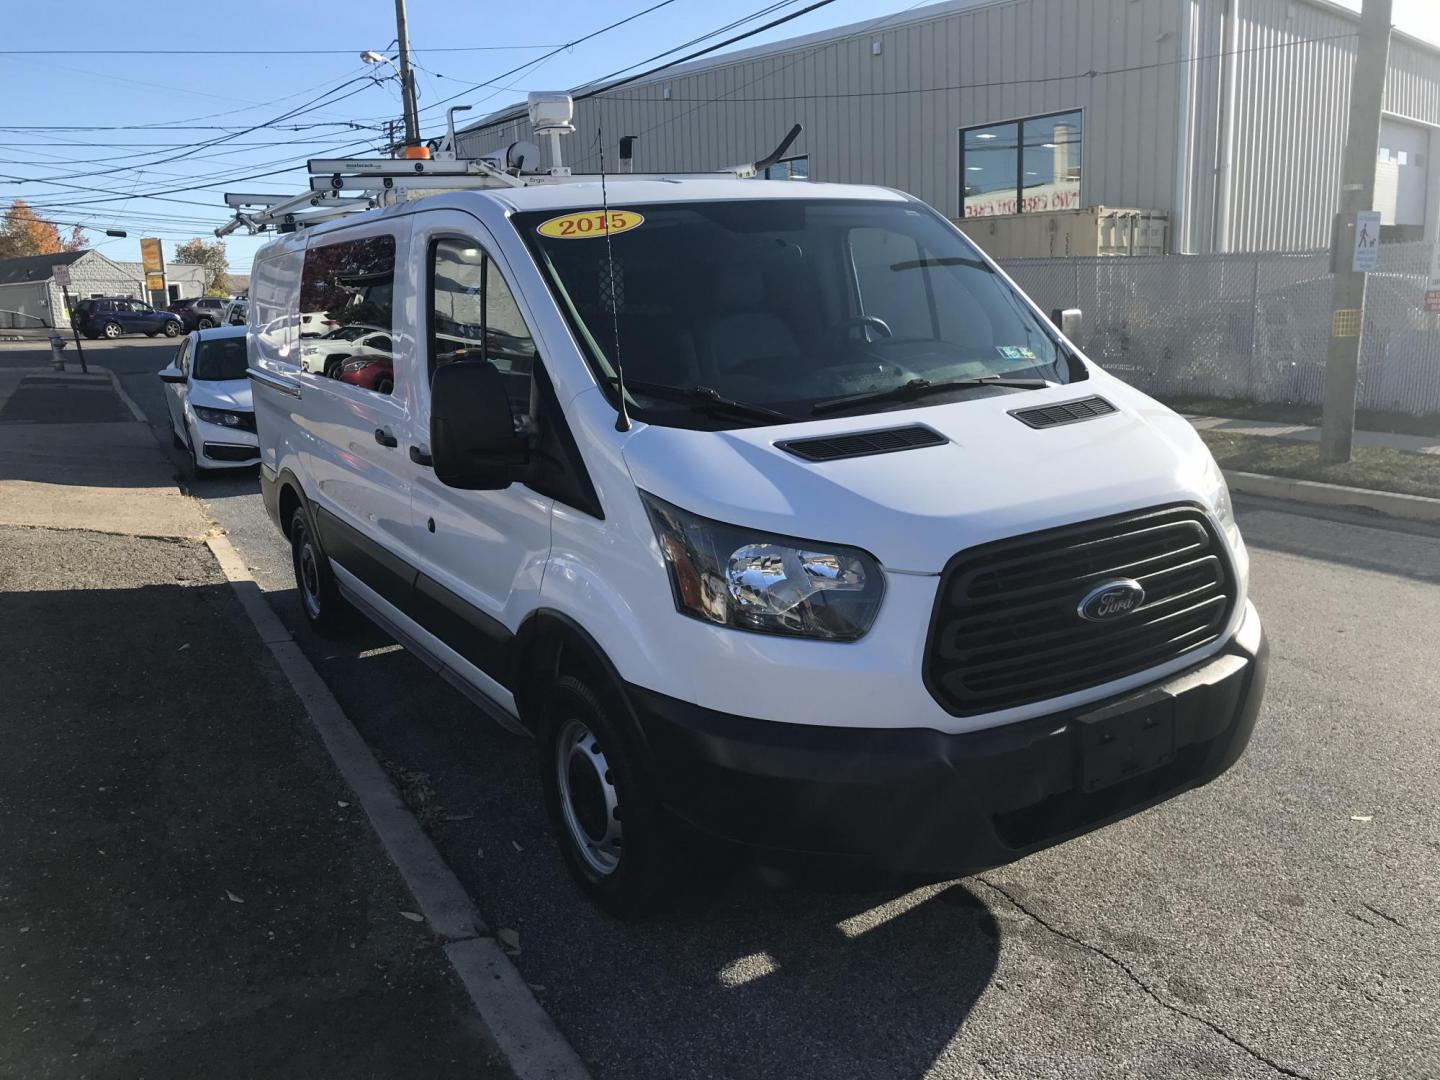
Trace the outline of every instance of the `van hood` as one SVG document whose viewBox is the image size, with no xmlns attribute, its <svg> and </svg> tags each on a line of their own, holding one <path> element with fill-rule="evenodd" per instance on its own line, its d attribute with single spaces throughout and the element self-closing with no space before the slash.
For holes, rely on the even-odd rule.
<svg viewBox="0 0 1440 1080">
<path fill-rule="evenodd" d="M 253 411 L 252 393 L 249 379 L 231 380 L 191 380 L 188 397 L 192 405 L 243 412 Z"/>
<path fill-rule="evenodd" d="M 1198 502 L 1212 512 L 1216 473 L 1209 452 L 1186 420 L 1129 386 L 1093 368 L 1090 380 L 1033 391 L 998 393 L 939 404 L 801 424 L 711 432 L 646 425 L 637 428 L 622 452 L 638 487 L 702 517 L 773 533 L 864 548 L 891 571 L 938 573 L 956 552 L 985 542 L 1116 513 L 1182 501 Z M 775 446 L 777 442 L 813 436 L 833 436 L 915 424 L 928 426 L 948 440 L 946 444 L 856 458 L 811 463 Z M 1010 415 L 1011 410 L 1069 401 L 1097 394 L 1116 407 L 1114 414 L 1035 430 Z"/>
</svg>

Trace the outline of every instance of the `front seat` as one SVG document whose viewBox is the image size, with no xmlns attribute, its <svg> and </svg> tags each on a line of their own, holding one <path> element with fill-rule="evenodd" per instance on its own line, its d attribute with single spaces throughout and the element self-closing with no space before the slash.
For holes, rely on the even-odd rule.
<svg viewBox="0 0 1440 1080">
<path fill-rule="evenodd" d="M 764 381 L 764 371 L 754 361 L 793 361 L 801 356 L 800 346 L 788 323 L 777 314 L 764 308 L 765 290 L 764 275 L 752 267 L 725 266 L 716 272 L 713 289 L 713 314 L 695 328 L 695 345 L 702 377 L 719 390 L 737 378 Z"/>
</svg>

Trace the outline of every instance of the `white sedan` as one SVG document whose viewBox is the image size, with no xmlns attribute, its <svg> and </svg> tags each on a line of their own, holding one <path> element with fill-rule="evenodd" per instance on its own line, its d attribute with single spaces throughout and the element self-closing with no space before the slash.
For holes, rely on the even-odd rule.
<svg viewBox="0 0 1440 1080">
<path fill-rule="evenodd" d="M 300 346 L 300 365 L 303 370 L 337 379 L 343 363 L 353 357 L 372 355 L 389 357 L 393 351 L 389 330 L 362 324 L 350 324 L 333 330 L 317 337 L 308 337 L 302 332 Z"/>
<path fill-rule="evenodd" d="M 252 466 L 260 460 L 250 385 L 246 373 L 247 362 L 245 326 L 228 326 L 189 333 L 169 365 L 157 374 L 165 385 L 176 447 L 190 452 L 197 476 L 208 470 Z"/>
</svg>

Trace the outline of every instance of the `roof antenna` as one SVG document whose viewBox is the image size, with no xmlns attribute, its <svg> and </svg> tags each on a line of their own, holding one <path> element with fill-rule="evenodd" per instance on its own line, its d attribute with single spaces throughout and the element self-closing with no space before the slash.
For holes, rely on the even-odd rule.
<svg viewBox="0 0 1440 1080">
<path fill-rule="evenodd" d="M 600 175 L 602 191 L 602 209 L 604 213 L 608 287 L 610 302 L 614 340 L 613 362 L 616 373 L 617 390 L 619 402 L 615 430 L 620 432 L 629 431 L 632 427 L 626 403 L 623 370 L 620 353 L 620 338 L 618 326 L 618 290 L 611 244 L 610 223 L 603 142 L 603 127 L 597 129 L 597 142 L 599 146 Z"/>
</svg>

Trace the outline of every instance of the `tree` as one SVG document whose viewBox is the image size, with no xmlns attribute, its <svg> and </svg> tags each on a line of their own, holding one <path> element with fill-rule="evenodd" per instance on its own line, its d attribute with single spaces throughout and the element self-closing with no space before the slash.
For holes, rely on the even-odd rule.
<svg viewBox="0 0 1440 1080">
<path fill-rule="evenodd" d="M 224 241 L 218 240 L 208 243 L 197 237 L 176 246 L 172 261 L 181 264 L 193 264 L 205 267 L 204 287 L 206 295 L 229 296 L 228 264 Z"/>
<path fill-rule="evenodd" d="M 68 239 L 63 240 L 56 224 L 39 218 L 23 200 L 16 198 L 0 220 L 0 258 L 6 258 L 76 251 L 88 246 L 83 231 L 77 226 L 72 226 Z"/>
</svg>

